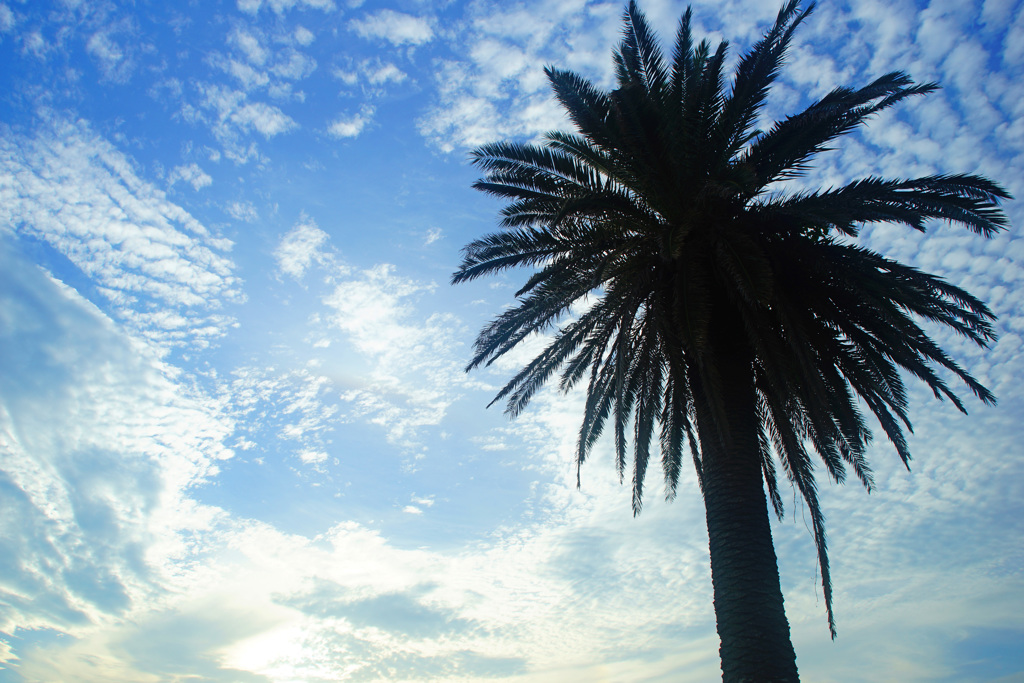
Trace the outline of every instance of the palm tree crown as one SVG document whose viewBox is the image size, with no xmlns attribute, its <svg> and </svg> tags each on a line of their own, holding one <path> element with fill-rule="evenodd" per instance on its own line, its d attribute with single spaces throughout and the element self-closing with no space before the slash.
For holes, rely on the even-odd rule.
<svg viewBox="0 0 1024 683">
<path fill-rule="evenodd" d="M 928 337 L 919 321 L 939 322 L 983 347 L 994 340 L 993 315 L 983 302 L 939 277 L 911 268 L 854 243 L 861 224 L 899 222 L 922 232 L 930 219 L 950 220 L 988 238 L 1007 225 L 998 201 L 1010 197 L 998 184 L 977 175 L 934 175 L 910 180 L 867 177 L 841 187 L 811 192 L 789 192 L 778 182 L 802 176 L 816 155 L 884 109 L 937 88 L 933 83 L 916 84 L 903 72 L 888 73 L 860 88 L 837 87 L 802 112 L 758 130 L 759 117 L 797 27 L 813 9 L 788 1 L 771 29 L 740 59 L 728 88 L 723 71 L 728 44 L 693 43 L 689 8 L 682 16 L 670 63 L 634 2 L 624 12 L 624 37 L 614 56 L 617 88 L 607 93 L 575 73 L 547 67 L 548 77 L 576 132 L 549 132 L 541 145 L 501 142 L 484 145 L 471 154 L 484 176 L 474 187 L 507 200 L 498 232 L 468 243 L 453 283 L 525 265 L 535 271 L 516 294 L 517 302 L 481 330 L 468 369 L 495 361 L 532 333 L 556 331 L 548 346 L 497 393 L 513 417 L 525 408 L 536 391 L 557 373 L 564 392 L 586 379 L 586 404 L 575 457 L 579 467 L 610 420 L 620 478 L 627 467 L 627 442 L 632 441 L 633 514 L 640 512 L 653 439 L 656 433 L 669 497 L 674 495 L 686 449 L 695 466 L 711 519 L 710 477 L 720 477 L 720 464 L 747 457 L 778 516 L 782 514 L 776 464 L 801 493 L 810 512 L 830 630 L 835 637 L 825 531 L 814 478 L 815 453 L 832 479 L 841 483 L 849 470 L 870 490 L 873 476 L 864 455 L 870 436 L 860 405 L 869 409 L 905 464 L 910 458 L 904 431 L 911 430 L 901 370 L 916 377 L 963 412 L 964 405 L 942 377 L 955 376 L 986 404 L 995 397 Z"/>
</svg>

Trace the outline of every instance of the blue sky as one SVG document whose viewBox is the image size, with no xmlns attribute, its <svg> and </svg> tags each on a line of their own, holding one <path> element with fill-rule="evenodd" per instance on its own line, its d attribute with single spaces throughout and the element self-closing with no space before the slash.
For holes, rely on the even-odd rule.
<svg viewBox="0 0 1024 683">
<path fill-rule="evenodd" d="M 447 284 L 462 244 L 494 228 L 499 204 L 473 191 L 467 150 L 501 137 L 528 139 L 565 124 L 542 75 L 545 63 L 574 69 L 607 86 L 623 5 L 582 0 L 524 0 L 514 3 L 311 0 L 172 2 L 3 0 L 0 17 L 0 681 L 212 682 L 375 681 L 709 681 L 719 672 L 703 510 L 690 472 L 669 504 L 652 474 L 644 513 L 632 519 L 629 488 L 619 486 L 607 444 L 598 444 L 577 491 L 571 453 L 581 408 L 580 396 L 543 392 L 515 423 L 484 405 L 541 339 L 486 370 L 463 373 L 476 329 L 510 302 L 523 273 L 454 288 Z M 999 343 L 982 351 L 939 330 L 937 338 L 999 396 L 994 409 L 969 401 L 969 418 L 915 386 L 911 473 L 880 435 L 871 451 L 878 487 L 869 495 L 855 485 L 825 488 L 839 639 L 830 642 L 808 523 L 791 491 L 785 521 L 772 526 L 801 673 L 810 681 L 1024 681 L 1024 511 L 1023 210 L 1008 203 L 1013 228 L 990 241 L 938 223 L 925 235 L 887 225 L 863 230 L 866 245 L 944 276 L 988 301 L 999 315 Z M 896 68 L 944 89 L 886 114 L 821 158 L 806 185 L 833 185 L 867 175 L 914 176 L 940 172 L 982 172 L 1024 196 L 1024 7 L 1014 0 L 824 1 L 802 29 L 767 111 L 772 118 L 792 113 L 838 84 L 857 85 Z M 695 2 L 697 33 L 732 41 L 734 58 L 771 22 L 778 6 L 757 0 Z M 667 0 L 640 3 L 665 38 L 670 36 L 685 5 Z"/>
</svg>

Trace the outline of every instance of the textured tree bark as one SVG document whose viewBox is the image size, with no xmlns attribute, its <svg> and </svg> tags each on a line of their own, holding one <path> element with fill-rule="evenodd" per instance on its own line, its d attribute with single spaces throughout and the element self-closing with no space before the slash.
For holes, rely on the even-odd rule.
<svg viewBox="0 0 1024 683">
<path fill-rule="evenodd" d="M 715 429 L 706 405 L 698 408 L 698 430 L 702 452 L 702 470 L 717 629 L 720 637 L 723 681 L 729 683 L 795 682 L 799 680 L 789 626 L 785 613 L 758 452 L 756 398 L 753 380 L 752 355 L 735 349 L 720 362 L 721 393 L 726 413 L 724 430 Z"/>
</svg>

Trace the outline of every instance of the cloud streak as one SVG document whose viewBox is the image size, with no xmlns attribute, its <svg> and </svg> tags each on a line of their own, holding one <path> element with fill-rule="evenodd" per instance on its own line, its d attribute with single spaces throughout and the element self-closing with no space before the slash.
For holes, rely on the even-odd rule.
<svg viewBox="0 0 1024 683">
<path fill-rule="evenodd" d="M 167 345 L 205 345 L 222 334 L 233 321 L 216 310 L 243 299 L 232 261 L 225 254 L 232 246 L 229 240 L 217 237 L 185 210 L 166 199 L 165 194 L 138 176 L 127 158 L 108 142 L 93 133 L 85 123 L 56 122 L 30 139 L 6 131 L 0 142 L 0 185 L 2 228 L 45 241 L 69 260 L 95 283 L 106 304 L 143 336 Z M 208 179 L 196 166 L 173 171 L 201 188 Z"/>
</svg>

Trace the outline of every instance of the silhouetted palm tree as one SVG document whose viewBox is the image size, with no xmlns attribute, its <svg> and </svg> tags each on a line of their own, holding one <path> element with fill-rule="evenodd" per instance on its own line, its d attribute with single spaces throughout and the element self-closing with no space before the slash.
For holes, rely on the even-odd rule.
<svg viewBox="0 0 1024 683">
<path fill-rule="evenodd" d="M 997 203 L 1010 196 L 994 182 L 975 175 L 935 175 L 906 181 L 870 177 L 816 192 L 790 192 L 775 183 L 803 175 L 812 157 L 883 109 L 938 86 L 914 83 L 902 72 L 889 73 L 858 89 L 838 87 L 802 112 L 758 131 L 755 126 L 795 30 L 811 10 L 792 0 L 781 9 L 775 25 L 741 58 L 728 89 L 722 76 L 727 44 L 692 43 L 689 8 L 682 17 L 671 62 L 667 65 L 647 22 L 633 1 L 626 9 L 624 39 L 613 56 L 618 88 L 605 93 L 577 74 L 548 67 L 547 76 L 577 132 L 551 132 L 540 146 L 503 142 L 481 146 L 471 157 L 485 175 L 474 187 L 507 200 L 500 231 L 469 243 L 453 283 L 523 265 L 535 269 L 510 308 L 481 330 L 469 369 L 495 360 L 533 333 L 558 329 L 549 345 L 499 392 L 512 416 L 522 411 L 538 388 L 558 372 L 562 391 L 589 379 L 576 459 L 579 467 L 610 420 L 620 477 L 627 464 L 627 440 L 633 440 L 633 510 L 639 513 L 652 439 L 657 431 L 669 498 L 674 495 L 687 445 L 698 475 L 705 505 L 723 678 L 727 681 L 794 681 L 798 678 L 771 535 L 767 502 L 781 518 L 777 463 L 804 498 L 812 521 L 830 631 L 835 636 L 824 523 L 813 473 L 815 452 L 833 480 L 843 481 L 848 467 L 870 491 L 873 478 L 864 454 L 870 435 L 857 400 L 872 412 L 905 464 L 910 458 L 903 429 L 910 429 L 901 368 L 965 410 L 938 371 L 957 376 L 986 404 L 995 397 L 932 341 L 916 320 L 943 324 L 983 347 L 994 339 L 993 315 L 983 302 L 941 279 L 854 244 L 860 224 L 892 221 L 923 231 L 929 219 L 946 219 L 987 237 L 1007 225 Z"/>
</svg>

